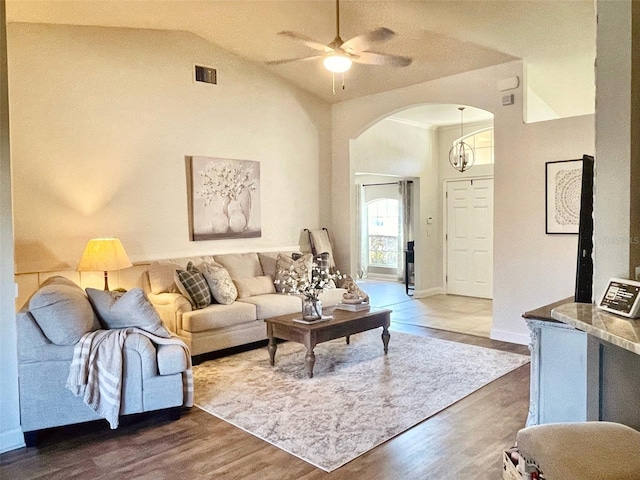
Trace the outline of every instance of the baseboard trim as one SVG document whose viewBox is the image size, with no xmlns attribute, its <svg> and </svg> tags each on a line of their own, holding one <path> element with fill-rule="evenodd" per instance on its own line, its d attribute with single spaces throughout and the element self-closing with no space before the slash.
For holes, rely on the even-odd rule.
<svg viewBox="0 0 640 480">
<path fill-rule="evenodd" d="M 529 334 L 517 333 L 516 332 L 500 330 L 492 328 L 490 334 L 490 339 L 523 345 L 529 345 L 531 341 L 531 338 Z"/>
<path fill-rule="evenodd" d="M 422 290 L 418 290 L 414 291 L 414 295 L 413 293 L 414 298 L 425 298 L 437 295 L 443 294 L 445 293 L 443 288 L 441 287 L 433 287 L 435 288 L 431 288 Z"/>
<path fill-rule="evenodd" d="M 400 283 L 400 281 L 397 276 L 397 275 L 392 274 L 372 273 L 368 273 L 366 277 L 363 279 L 374 280 L 378 280 L 385 281 L 396 282 Z"/>
<path fill-rule="evenodd" d="M 2 453 L 24 447 L 25 445 L 23 432 L 20 428 L 16 428 L 5 432 L 0 433 L 0 453 Z"/>
</svg>

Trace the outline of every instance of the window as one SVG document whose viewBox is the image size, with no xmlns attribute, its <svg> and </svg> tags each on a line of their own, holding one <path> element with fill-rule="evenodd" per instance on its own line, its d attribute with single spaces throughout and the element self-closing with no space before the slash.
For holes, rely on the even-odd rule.
<svg viewBox="0 0 640 480">
<path fill-rule="evenodd" d="M 399 204 L 398 200 L 392 199 L 380 199 L 370 202 L 367 206 L 368 245 L 369 255 L 369 265 L 374 266 L 397 268 L 398 259 L 399 214 Z"/>
<path fill-rule="evenodd" d="M 494 164 L 494 139 L 493 135 L 494 131 L 493 127 L 489 128 L 477 131 L 455 140 L 453 143 L 454 144 L 461 140 L 470 145 L 475 150 L 475 160 L 474 165 Z"/>
</svg>

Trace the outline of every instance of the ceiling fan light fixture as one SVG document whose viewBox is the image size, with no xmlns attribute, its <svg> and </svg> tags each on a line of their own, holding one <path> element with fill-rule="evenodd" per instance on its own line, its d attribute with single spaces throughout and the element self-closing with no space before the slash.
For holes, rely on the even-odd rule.
<svg viewBox="0 0 640 480">
<path fill-rule="evenodd" d="M 323 62 L 324 67 L 329 71 L 333 73 L 343 73 L 349 70 L 352 64 L 352 60 L 347 55 L 338 53 L 333 53 L 326 56 Z"/>
</svg>

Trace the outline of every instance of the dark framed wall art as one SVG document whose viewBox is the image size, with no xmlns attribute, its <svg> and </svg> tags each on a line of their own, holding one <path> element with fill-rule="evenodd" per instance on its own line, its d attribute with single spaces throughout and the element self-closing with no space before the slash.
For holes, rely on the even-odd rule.
<svg viewBox="0 0 640 480">
<path fill-rule="evenodd" d="M 189 222 L 191 241 L 199 241 L 232 238 L 249 238 L 261 236 L 260 171 L 260 163 L 256 161 L 194 156 L 186 156 L 186 162 L 189 210 Z"/>
<path fill-rule="evenodd" d="M 547 162 L 545 174 L 546 189 L 546 234 L 578 234 L 579 228 L 581 197 L 581 187 L 583 159 Z"/>
</svg>

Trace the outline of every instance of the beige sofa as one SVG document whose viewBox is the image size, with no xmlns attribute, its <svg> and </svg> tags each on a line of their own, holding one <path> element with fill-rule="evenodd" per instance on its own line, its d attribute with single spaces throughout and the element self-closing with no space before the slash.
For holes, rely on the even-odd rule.
<svg viewBox="0 0 640 480">
<path fill-rule="evenodd" d="M 295 313 L 301 311 L 302 302 L 300 297 L 283 293 L 277 293 L 273 281 L 276 277 L 276 264 L 278 252 L 229 254 L 173 259 L 153 263 L 149 266 L 143 282 L 149 298 L 157 310 L 165 325 L 188 345 L 193 356 L 259 341 L 267 339 L 264 319 L 280 315 Z M 239 297 L 232 303 L 227 305 L 215 303 L 200 309 L 194 309 L 188 299 L 180 293 L 173 276 L 177 265 L 184 269 L 190 261 L 197 267 L 206 262 L 214 262 L 226 268 L 237 287 L 244 284 L 244 288 L 238 288 Z M 323 293 L 320 298 L 325 309 L 339 303 L 345 290 L 340 288 L 333 288 Z M 271 285 L 267 285 L 265 277 L 269 278 Z M 245 285 L 255 285 L 249 289 Z M 293 252 L 285 252 L 289 255 Z"/>
</svg>

